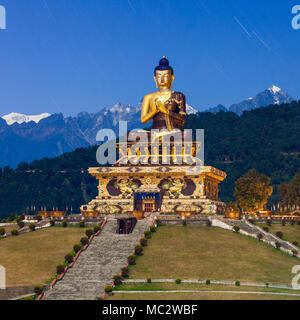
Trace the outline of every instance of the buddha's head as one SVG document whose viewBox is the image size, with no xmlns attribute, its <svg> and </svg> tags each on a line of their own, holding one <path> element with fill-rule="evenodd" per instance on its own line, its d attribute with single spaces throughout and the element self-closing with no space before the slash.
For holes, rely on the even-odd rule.
<svg viewBox="0 0 300 320">
<path fill-rule="evenodd" d="M 155 68 L 154 73 L 154 79 L 158 88 L 166 89 L 171 88 L 173 84 L 174 76 L 173 67 L 169 66 L 169 62 L 164 55 L 163 58 L 159 61 L 159 65 Z"/>
</svg>

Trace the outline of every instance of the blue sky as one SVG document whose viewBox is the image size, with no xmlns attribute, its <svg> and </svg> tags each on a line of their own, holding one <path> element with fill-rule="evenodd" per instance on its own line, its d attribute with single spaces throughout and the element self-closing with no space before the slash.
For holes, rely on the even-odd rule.
<svg viewBox="0 0 300 320">
<path fill-rule="evenodd" d="M 153 69 L 162 55 L 166 55 L 175 71 L 174 89 L 185 93 L 189 104 L 201 110 L 221 103 L 227 106 L 252 96 L 275 83 L 295 98 L 300 100 L 300 58 L 300 30 L 295 30 L 291 27 L 292 7 L 300 2 L 285 0 L 274 1 L 218 0 L 44 0 L 0 0 L 0 5 L 5 6 L 7 13 L 7 29 L 0 32 L 0 116 L 13 111 L 30 114 L 62 112 L 66 115 L 74 115 L 81 111 L 95 112 L 103 107 L 110 106 L 117 102 L 136 105 L 145 94 L 154 91 Z"/>
</svg>

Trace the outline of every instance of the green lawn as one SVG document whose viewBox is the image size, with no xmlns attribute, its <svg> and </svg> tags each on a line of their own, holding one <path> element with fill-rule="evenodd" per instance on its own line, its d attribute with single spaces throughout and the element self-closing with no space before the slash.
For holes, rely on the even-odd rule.
<svg viewBox="0 0 300 320">
<path fill-rule="evenodd" d="M 144 250 L 144 256 L 138 257 L 136 265 L 130 267 L 130 278 L 139 279 L 144 279 L 148 278 L 157 279 L 177 279 L 175 278 L 187 279 L 243 281 L 291 284 L 292 277 L 291 270 L 294 265 L 300 264 L 299 260 L 270 246 L 255 239 L 223 229 L 214 227 L 198 226 L 161 226 L 148 242 L 148 246 Z"/>
<path fill-rule="evenodd" d="M 236 300 L 241 299 L 277 300 L 286 300 L 284 299 L 293 300 L 300 300 L 300 295 L 299 297 L 279 295 L 272 295 L 269 293 L 285 293 L 300 294 L 300 290 L 292 290 L 244 286 L 222 285 L 218 285 L 212 284 L 208 285 L 202 284 L 189 284 L 183 283 L 179 284 L 167 283 L 138 283 L 133 284 L 123 284 L 117 287 L 112 297 L 106 297 L 106 299 L 113 300 L 142 300 L 146 299 L 153 300 L 159 299 L 164 300 L 172 299 L 177 300 L 181 299 L 184 300 L 191 300 L 232 299 Z M 183 293 L 185 292 L 171 293 L 164 292 L 160 293 L 153 293 L 150 291 L 166 291 L 168 290 L 200 290 L 204 292 L 192 293 Z M 234 293 L 228 291 L 249 291 L 261 292 L 265 294 L 256 294 Z M 120 293 L 117 291 L 145 291 L 142 293 Z M 207 292 L 210 291 L 226 291 L 226 293 L 222 292 Z"/>
<path fill-rule="evenodd" d="M 57 265 L 63 263 L 65 255 L 73 250 L 73 245 L 80 242 L 81 237 L 85 236 L 85 229 L 77 228 L 65 228 L 51 227 L 19 235 L 1 239 L 0 244 L 0 264 L 6 268 L 7 287 L 18 286 L 27 286 L 41 284 L 48 280 L 55 275 Z"/>
</svg>

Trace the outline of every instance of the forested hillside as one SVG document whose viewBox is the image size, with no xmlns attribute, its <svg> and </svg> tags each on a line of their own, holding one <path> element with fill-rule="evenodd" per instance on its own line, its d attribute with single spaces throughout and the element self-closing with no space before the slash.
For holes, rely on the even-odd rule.
<svg viewBox="0 0 300 320">
<path fill-rule="evenodd" d="M 271 177 L 275 191 L 270 200 L 277 202 L 279 198 L 277 187 L 280 183 L 289 181 L 300 167 L 300 101 L 288 104 L 276 105 L 261 108 L 246 112 L 239 116 L 231 112 L 220 112 L 216 114 L 208 113 L 199 113 L 188 116 L 185 128 L 205 128 L 205 164 L 214 166 L 226 172 L 228 176 L 220 186 L 220 196 L 223 201 L 229 201 L 233 199 L 234 182 L 248 170 L 254 168 Z M 89 166 L 97 166 L 96 158 L 96 146 L 87 148 L 81 148 L 53 159 L 43 159 L 30 164 L 22 163 L 14 170 L 8 167 L 2 168 L 0 172 L 0 218 L 8 216 L 12 213 L 20 214 L 34 205 L 38 210 L 42 207 L 63 209 L 72 206 L 74 212 L 78 212 L 80 205 L 85 203 L 97 195 L 96 180 L 86 172 Z"/>
</svg>

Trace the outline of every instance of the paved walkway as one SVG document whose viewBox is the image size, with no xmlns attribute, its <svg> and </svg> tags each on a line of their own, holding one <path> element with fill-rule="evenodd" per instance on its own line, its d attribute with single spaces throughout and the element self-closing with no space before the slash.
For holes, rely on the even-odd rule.
<svg viewBox="0 0 300 320">
<path fill-rule="evenodd" d="M 253 294 L 270 295 L 291 296 L 300 297 L 300 294 L 292 293 L 284 293 L 274 292 L 246 291 L 228 291 L 208 290 L 168 290 L 166 291 L 113 291 L 114 294 L 139 294 L 148 293 L 146 294 L 153 293 L 160 293 L 158 294 L 165 293 L 215 293 L 244 294 Z"/>
<path fill-rule="evenodd" d="M 45 292 L 43 300 L 94 300 L 103 294 L 105 286 L 110 284 L 114 275 L 120 273 L 122 267 L 126 265 L 128 257 L 141 238 L 145 230 L 150 227 L 152 220 L 139 220 L 136 225 L 132 233 L 128 235 L 120 235 L 116 233 L 117 225 L 117 220 L 108 220 L 99 236 L 95 237 L 87 249 L 81 253 L 77 260 L 71 269 L 69 269 L 62 280 L 57 282 L 53 288 Z"/>
</svg>

